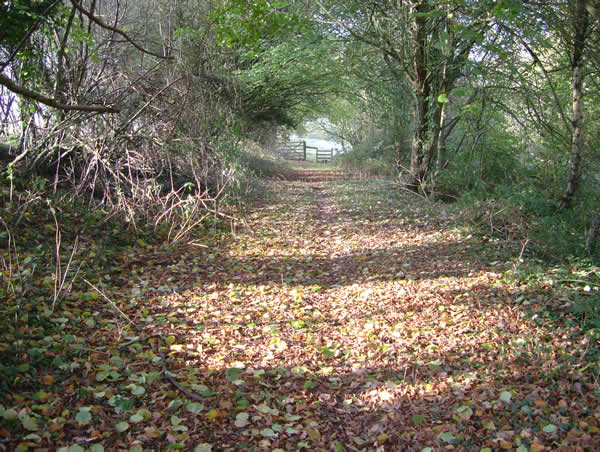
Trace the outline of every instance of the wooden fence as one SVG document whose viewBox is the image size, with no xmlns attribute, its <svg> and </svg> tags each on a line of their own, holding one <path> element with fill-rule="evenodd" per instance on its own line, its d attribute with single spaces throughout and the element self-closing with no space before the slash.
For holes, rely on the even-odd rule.
<svg viewBox="0 0 600 452">
<path fill-rule="evenodd" d="M 334 149 L 325 150 L 317 149 L 316 152 L 316 162 L 327 162 L 332 160 L 334 155 L 333 150 Z"/>
<path fill-rule="evenodd" d="M 307 148 L 305 140 L 300 142 L 289 142 L 285 143 L 281 146 L 279 150 L 281 154 L 285 159 L 290 160 L 295 160 L 302 161 L 306 160 L 306 152 Z"/>
<path fill-rule="evenodd" d="M 300 141 L 298 142 L 288 142 L 281 145 L 279 149 L 280 154 L 287 160 L 306 161 L 307 159 L 307 150 L 314 151 L 316 162 L 327 162 L 332 160 L 335 154 L 333 149 L 326 150 L 311 146 L 307 146 L 306 141 Z"/>
</svg>

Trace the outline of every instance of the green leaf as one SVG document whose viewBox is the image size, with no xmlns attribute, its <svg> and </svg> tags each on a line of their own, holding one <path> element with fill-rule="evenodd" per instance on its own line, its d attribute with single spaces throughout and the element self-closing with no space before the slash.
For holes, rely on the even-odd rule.
<svg viewBox="0 0 600 452">
<path fill-rule="evenodd" d="M 239 428 L 242 428 L 249 424 L 249 414 L 245 412 L 241 412 L 236 415 L 236 418 L 234 422 L 235 426 Z"/>
<path fill-rule="evenodd" d="M 554 433 L 557 429 L 557 427 L 556 426 L 552 424 L 549 424 L 543 427 L 543 431 L 547 433 Z"/>
<path fill-rule="evenodd" d="M 180 424 L 182 420 L 182 419 L 175 415 L 172 415 L 170 418 L 171 424 L 174 426 L 176 426 Z"/>
<path fill-rule="evenodd" d="M 136 415 L 141 416 L 144 422 L 145 421 L 150 421 L 152 418 L 152 414 L 148 409 L 144 408 L 139 408 L 141 409 L 137 410 Z"/>
<path fill-rule="evenodd" d="M 99 444 L 93 444 L 90 448 L 90 452 L 104 452 L 104 448 L 103 445 Z"/>
<path fill-rule="evenodd" d="M 500 395 L 499 400 L 506 403 L 510 403 L 512 396 L 511 392 L 507 391 L 503 391 Z"/>
<path fill-rule="evenodd" d="M 85 425 L 90 423 L 92 419 L 91 408 L 92 407 L 80 407 L 75 417 L 76 421 L 81 425 Z"/>
<path fill-rule="evenodd" d="M 315 388 L 315 384 L 313 380 L 308 379 L 304 381 L 303 387 L 306 389 L 313 389 Z"/>
<path fill-rule="evenodd" d="M 204 410 L 204 405 L 200 403 L 196 402 L 192 402 L 187 404 L 186 409 L 189 413 L 197 414 Z"/>
<path fill-rule="evenodd" d="M 461 420 L 466 420 L 470 419 L 473 414 L 472 410 L 469 406 L 465 405 L 456 409 L 457 415 Z"/>
<path fill-rule="evenodd" d="M 18 418 L 18 414 L 16 410 L 14 408 L 10 408 L 8 409 L 7 409 L 3 412 L 2 417 L 8 421 L 13 421 L 17 419 Z"/>
<path fill-rule="evenodd" d="M 68 449 L 67 448 L 68 452 L 85 452 L 85 448 L 79 445 L 72 445 Z"/>
<path fill-rule="evenodd" d="M 449 444 L 453 444 L 456 442 L 456 438 L 452 433 L 448 432 L 443 432 L 445 433 L 440 434 L 439 438 L 443 441 L 449 443 Z"/>
<path fill-rule="evenodd" d="M 136 413 L 135 415 L 130 416 L 129 421 L 134 424 L 138 423 L 143 422 L 144 418 L 142 415 Z"/>
<path fill-rule="evenodd" d="M 438 96 L 437 101 L 439 103 L 447 103 L 450 101 L 445 93 L 443 93 Z"/>
<path fill-rule="evenodd" d="M 174 411 L 181 407 L 183 405 L 183 401 L 180 399 L 176 398 L 176 399 L 171 400 L 168 405 L 168 409 Z"/>
<path fill-rule="evenodd" d="M 413 418 L 413 423 L 418 426 L 419 425 L 425 420 L 425 417 L 422 415 L 413 415 L 412 420 Z"/>
<path fill-rule="evenodd" d="M 36 431 L 40 429 L 40 427 L 36 419 L 33 417 L 26 415 L 21 417 L 21 422 L 23 426 L 26 430 L 32 431 Z"/>
<path fill-rule="evenodd" d="M 334 357 L 335 355 L 335 351 L 327 347 L 321 347 L 321 351 L 324 357 L 324 358 L 328 359 Z"/>
<path fill-rule="evenodd" d="M 127 431 L 129 428 L 129 426 L 128 422 L 124 421 L 117 423 L 115 427 L 117 431 L 122 433 L 123 432 Z"/>
<path fill-rule="evenodd" d="M 440 360 L 434 360 L 428 364 L 428 367 L 432 370 L 438 369 L 441 367 L 442 363 Z"/>
<path fill-rule="evenodd" d="M 23 439 L 27 441 L 41 442 L 42 438 L 38 434 L 32 433 L 27 435 L 23 438 Z"/>
<path fill-rule="evenodd" d="M 133 384 L 131 384 L 125 387 L 130 390 L 132 395 L 142 395 L 146 392 L 144 387 L 140 385 L 138 385 L 131 383 Z"/>
<path fill-rule="evenodd" d="M 264 428 L 260 433 L 262 436 L 270 438 L 271 437 L 275 436 L 275 432 L 272 429 L 268 428 Z"/>
</svg>

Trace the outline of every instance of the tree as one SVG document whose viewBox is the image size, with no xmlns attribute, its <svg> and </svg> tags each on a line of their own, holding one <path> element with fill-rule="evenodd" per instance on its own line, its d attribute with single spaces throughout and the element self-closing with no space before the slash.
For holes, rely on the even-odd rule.
<svg viewBox="0 0 600 452">
<path fill-rule="evenodd" d="M 486 2 L 449 1 L 432 3 L 426 0 L 402 2 L 387 1 L 383 2 L 320 2 L 323 20 L 339 28 L 344 34 L 380 50 L 384 63 L 390 67 L 400 83 L 405 77 L 412 83 L 413 89 L 415 118 L 407 186 L 416 191 L 424 190 L 431 172 L 436 155 L 439 151 L 440 139 L 449 92 L 462 74 L 474 46 L 483 40 L 484 35 L 489 26 L 490 4 Z"/>
<path fill-rule="evenodd" d="M 145 49 L 121 29 L 105 22 L 95 15 L 95 1 L 91 5 L 90 11 L 80 1 L 71 0 L 71 10 L 67 13 L 65 8 L 59 8 L 62 0 L 47 1 L 38 3 L 27 0 L 19 0 L 7 4 L 3 3 L 0 10 L 5 13 L 0 24 L 2 31 L 0 42 L 4 43 L 3 49 L 7 57 L 1 64 L 2 72 L 11 64 L 18 52 L 32 48 L 28 42 L 36 32 L 50 31 L 54 26 L 63 27 L 64 32 L 58 45 L 58 50 L 56 54 L 57 68 L 55 75 L 54 96 L 49 96 L 37 91 L 29 89 L 8 76 L 0 74 L 0 84 L 14 93 L 53 108 L 64 110 L 103 113 L 119 113 L 119 108 L 97 105 L 87 105 L 66 103 L 61 99 L 64 80 L 66 46 L 69 40 L 69 34 L 72 32 L 76 11 L 88 18 L 90 22 L 118 35 L 141 52 L 147 53 L 159 58 L 172 58 L 167 55 L 161 55 Z M 58 19 L 57 23 L 52 23 L 53 19 Z"/>
<path fill-rule="evenodd" d="M 565 208 L 569 206 L 580 182 L 581 177 L 584 139 L 583 124 L 583 90 L 586 42 L 586 36 L 588 31 L 589 23 L 588 13 L 585 0 L 577 0 L 573 17 L 572 51 L 571 55 L 572 85 L 572 117 L 571 121 L 572 129 L 572 133 L 569 176 L 566 188 L 559 202 L 559 206 Z"/>
</svg>

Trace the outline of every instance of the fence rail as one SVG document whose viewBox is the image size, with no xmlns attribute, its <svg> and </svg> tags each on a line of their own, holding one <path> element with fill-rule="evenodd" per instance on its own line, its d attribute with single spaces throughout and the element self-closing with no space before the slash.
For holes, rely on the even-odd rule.
<svg viewBox="0 0 600 452">
<path fill-rule="evenodd" d="M 333 160 L 335 154 L 333 149 L 326 150 L 311 146 L 307 146 L 306 141 L 300 141 L 298 142 L 291 142 L 283 143 L 279 148 L 279 152 L 282 157 L 288 160 L 305 161 L 307 160 L 307 149 L 314 152 L 316 162 L 327 162 Z"/>
<path fill-rule="evenodd" d="M 306 151 L 307 147 L 305 142 L 304 141 L 300 142 L 289 142 L 285 143 L 281 146 L 279 150 L 281 154 L 285 159 L 290 160 L 306 160 Z"/>
<path fill-rule="evenodd" d="M 327 150 L 325 150 L 317 149 L 316 154 L 316 161 L 319 162 L 327 162 L 333 159 L 334 153 L 333 154 L 333 149 Z"/>
</svg>

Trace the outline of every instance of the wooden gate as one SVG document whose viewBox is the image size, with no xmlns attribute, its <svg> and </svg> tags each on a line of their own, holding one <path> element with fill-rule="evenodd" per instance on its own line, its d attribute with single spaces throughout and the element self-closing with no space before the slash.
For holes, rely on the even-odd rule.
<svg viewBox="0 0 600 452">
<path fill-rule="evenodd" d="M 333 158 L 333 149 L 327 150 L 316 149 L 316 162 L 327 162 L 332 160 Z"/>
<path fill-rule="evenodd" d="M 311 151 L 311 157 L 314 152 L 314 162 L 328 162 L 333 160 L 334 154 L 333 149 L 326 150 L 311 146 L 307 146 L 306 141 L 299 141 L 295 142 L 292 141 L 281 144 L 278 150 L 280 154 L 283 158 L 288 160 L 303 161 L 307 161 L 307 150 Z"/>
<path fill-rule="evenodd" d="M 289 142 L 285 143 L 281 146 L 279 150 L 284 159 L 293 160 L 302 161 L 306 160 L 306 151 L 307 147 L 305 141 L 298 142 Z"/>
</svg>

